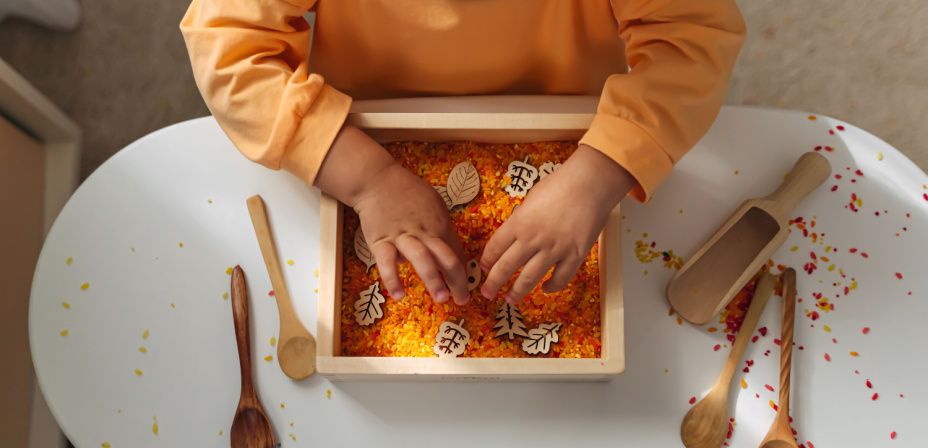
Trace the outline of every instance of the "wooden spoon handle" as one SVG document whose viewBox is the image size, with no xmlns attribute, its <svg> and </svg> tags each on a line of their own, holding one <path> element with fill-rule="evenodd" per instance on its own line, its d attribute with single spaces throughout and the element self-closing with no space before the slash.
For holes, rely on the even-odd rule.
<svg viewBox="0 0 928 448">
<path fill-rule="evenodd" d="M 240 363 L 241 377 L 241 403 L 248 402 L 253 399 L 257 402 L 253 379 L 250 351 L 250 337 L 248 303 L 244 274 L 240 266 L 236 266 L 233 271 L 231 282 L 231 301 L 233 312 L 234 325 Z"/>
<path fill-rule="evenodd" d="M 794 269 L 790 268 L 783 273 L 783 294 L 782 313 L 781 336 L 780 383 L 779 402 L 778 407 L 784 414 L 788 415 L 789 404 L 790 386 L 791 361 L 793 340 L 794 326 L 795 302 L 797 293 L 796 286 L 796 273 Z"/>
<path fill-rule="evenodd" d="M 763 272 L 757 283 L 751 303 L 739 330 L 718 384 L 727 387 L 740 361 L 744 351 L 769 298 L 776 284 L 776 277 L 768 272 Z"/>
<path fill-rule="evenodd" d="M 278 256 L 269 224 L 264 202 L 259 194 L 251 197 L 246 201 L 265 264 L 267 268 L 279 310 L 281 330 L 286 326 L 297 322 L 280 266 Z"/>
<path fill-rule="evenodd" d="M 802 199 L 827 180 L 831 173 L 831 166 L 825 157 L 815 152 L 807 152 L 800 157 L 782 184 L 771 194 L 766 198 L 779 203 L 780 213 L 784 216 L 789 214 Z"/>
</svg>

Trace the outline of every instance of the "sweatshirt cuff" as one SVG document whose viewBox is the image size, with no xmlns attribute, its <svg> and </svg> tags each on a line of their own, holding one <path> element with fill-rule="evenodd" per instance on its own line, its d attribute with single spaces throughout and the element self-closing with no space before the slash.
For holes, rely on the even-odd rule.
<svg viewBox="0 0 928 448">
<path fill-rule="evenodd" d="M 312 186 L 325 157 L 346 119 L 353 99 L 325 83 L 312 105 L 299 120 L 299 124 L 281 161 L 281 168 L 293 174 L 302 180 L 308 185 Z"/>
<path fill-rule="evenodd" d="M 620 117 L 604 114 L 596 114 L 589 129 L 578 144 L 585 144 L 605 154 L 625 169 L 636 179 L 637 183 L 628 194 L 641 203 L 649 201 L 652 193 L 661 182 L 669 176 L 673 168 L 673 163 L 671 159 L 654 139 L 638 126 Z"/>
</svg>

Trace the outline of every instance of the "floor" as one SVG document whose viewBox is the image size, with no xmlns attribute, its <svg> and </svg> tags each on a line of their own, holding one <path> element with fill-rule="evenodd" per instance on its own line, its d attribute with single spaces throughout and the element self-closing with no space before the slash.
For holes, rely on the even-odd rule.
<svg viewBox="0 0 928 448">
<path fill-rule="evenodd" d="M 802 110 L 839 118 L 872 132 L 905 153 L 923 169 L 928 169 L 928 127 L 923 126 L 928 110 L 928 4 L 922 0 L 867 1 L 863 0 L 783 0 L 776 2 L 737 0 L 749 27 L 749 35 L 735 70 L 728 101 L 732 104 L 748 104 Z M 84 131 L 82 179 L 117 151 L 147 133 L 180 121 L 209 114 L 195 87 L 178 24 L 189 0 L 129 2 L 117 0 L 81 0 L 85 20 L 75 32 L 53 32 L 14 18 L 0 24 L 0 55 L 78 122 Z"/>
</svg>

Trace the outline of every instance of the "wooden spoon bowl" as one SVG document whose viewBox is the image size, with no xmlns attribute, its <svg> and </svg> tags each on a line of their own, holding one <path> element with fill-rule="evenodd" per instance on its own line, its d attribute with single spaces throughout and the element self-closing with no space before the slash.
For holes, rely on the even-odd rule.
<svg viewBox="0 0 928 448">
<path fill-rule="evenodd" d="M 278 349 L 278 356 L 281 360 L 281 365 L 287 364 L 287 370 L 294 375 L 289 375 L 293 379 L 300 380 L 312 375 L 315 371 L 316 348 L 316 344 L 312 336 L 308 337 L 302 336 L 295 336 L 288 339 L 281 343 Z"/>
<path fill-rule="evenodd" d="M 691 408 L 685 416 L 681 428 L 681 440 L 686 448 L 716 448 L 722 446 L 726 437 L 728 428 L 727 402 L 728 396 L 727 388 L 723 391 L 718 391 L 714 388 L 707 396 Z"/>
<path fill-rule="evenodd" d="M 275 439 L 271 430 L 269 421 L 261 409 L 247 408 L 236 413 L 232 424 L 230 437 L 232 448 L 266 448 L 276 447 Z"/>
</svg>

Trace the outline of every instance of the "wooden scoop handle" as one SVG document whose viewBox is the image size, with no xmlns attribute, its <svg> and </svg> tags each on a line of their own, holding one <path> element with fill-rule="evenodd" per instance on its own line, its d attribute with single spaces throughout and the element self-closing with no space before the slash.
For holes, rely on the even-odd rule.
<svg viewBox="0 0 928 448">
<path fill-rule="evenodd" d="M 240 363 L 241 377 L 241 395 L 239 407 L 258 402 L 254 386 L 250 350 L 250 337 L 248 303 L 244 274 L 240 266 L 236 266 L 233 271 L 231 282 L 231 301 L 236 339 Z"/>
<path fill-rule="evenodd" d="M 824 156 L 814 152 L 807 152 L 799 158 L 783 183 L 771 194 L 765 198 L 779 203 L 780 218 L 784 218 L 794 209 L 798 203 L 829 178 L 831 171 L 831 165 Z"/>
<path fill-rule="evenodd" d="M 768 300 L 776 284 L 776 277 L 768 272 L 764 272 L 758 281 L 753 296 L 752 301 L 739 330 L 725 366 L 716 386 L 717 387 L 721 386 L 726 390 L 746 348 L 748 342 L 762 314 Z"/>
</svg>

